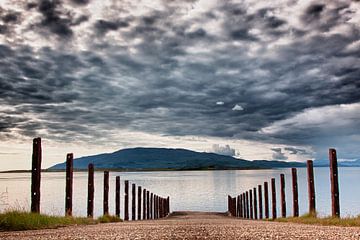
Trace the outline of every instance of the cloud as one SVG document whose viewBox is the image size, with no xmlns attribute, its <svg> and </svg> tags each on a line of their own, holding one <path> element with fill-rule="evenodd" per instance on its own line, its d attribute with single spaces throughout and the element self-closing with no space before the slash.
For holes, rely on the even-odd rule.
<svg viewBox="0 0 360 240">
<path fill-rule="evenodd" d="M 317 152 L 331 145 L 345 149 L 350 158 L 356 154 L 356 147 L 360 142 L 357 126 L 359 122 L 357 105 L 360 98 L 359 68 L 353 67 L 360 65 L 358 44 L 360 33 L 357 23 L 359 10 L 358 4 L 331 1 L 322 7 L 297 2 L 269 4 L 265 1 L 248 1 L 237 3 L 232 1 L 208 3 L 203 6 L 192 2 L 166 1 L 152 2 L 151 6 L 124 1 L 119 4 L 110 0 L 98 6 L 95 1 L 42 1 L 31 3 L 21 1 L 17 4 L 5 4 L 0 15 L 0 107 L 6 107 L 7 111 L 1 111 L 1 139 L 23 139 L 38 135 L 57 141 L 90 141 L 95 138 L 110 141 L 119 130 L 133 131 L 170 136 L 185 136 L 190 135 L 231 139 L 244 139 L 258 142 L 287 145 L 301 149 L 311 146 Z M 296 151 L 283 148 L 286 154 Z M 222 99 L 215 104 L 219 107 L 214 107 L 214 99 Z"/>
<path fill-rule="evenodd" d="M 234 111 L 240 111 L 244 110 L 243 107 L 237 104 L 231 109 Z"/>
<path fill-rule="evenodd" d="M 286 155 L 285 157 L 285 153 L 283 153 L 281 148 L 272 148 L 271 150 L 273 151 L 272 158 L 272 159 L 277 160 L 287 160 L 288 158 Z"/>
<path fill-rule="evenodd" d="M 213 144 L 212 148 L 212 152 L 222 155 L 229 156 L 235 156 L 236 154 L 236 150 L 232 148 L 228 145 L 222 146 L 218 144 Z"/>
<path fill-rule="evenodd" d="M 312 154 L 305 149 L 294 147 L 284 147 L 284 150 L 289 152 L 291 154 L 298 155 L 296 154 L 303 155 L 307 155 Z"/>
</svg>

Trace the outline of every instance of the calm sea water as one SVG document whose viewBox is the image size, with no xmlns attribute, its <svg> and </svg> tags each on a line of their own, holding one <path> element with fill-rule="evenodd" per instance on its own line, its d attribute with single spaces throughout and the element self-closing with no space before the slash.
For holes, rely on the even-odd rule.
<svg viewBox="0 0 360 240">
<path fill-rule="evenodd" d="M 162 196 L 171 196 L 171 211 L 182 210 L 213 211 L 225 212 L 227 208 L 227 194 L 234 196 L 243 192 L 275 177 L 277 185 L 277 198 L 279 203 L 280 195 L 279 176 L 281 172 L 286 174 L 286 187 L 287 209 L 288 215 L 292 214 L 291 169 L 276 169 L 274 170 L 239 170 L 217 171 L 193 171 L 145 172 L 110 172 L 110 200 L 109 204 L 110 212 L 115 213 L 114 200 L 115 176 L 121 176 L 121 209 L 124 204 L 123 194 L 124 186 L 124 180 L 128 180 L 132 183 L 144 187 L 152 192 Z M 30 209 L 30 173 L 0 173 L 0 211 L 7 208 Z M 64 211 L 65 185 L 65 173 L 43 173 L 41 189 L 41 212 L 54 215 L 63 215 Z M 339 168 L 341 216 L 352 216 L 360 214 L 360 168 Z M 329 168 L 314 168 L 317 210 L 322 215 L 331 215 L 330 184 Z M 77 216 L 86 216 L 87 200 L 87 173 L 74 173 L 74 194 L 73 213 Z M 308 208 L 306 169 L 298 169 L 299 201 L 301 214 L 306 213 Z M 95 172 L 95 215 L 99 217 L 102 213 L 103 183 L 103 173 Z M 3 196 L 7 195 L 7 199 Z"/>
</svg>

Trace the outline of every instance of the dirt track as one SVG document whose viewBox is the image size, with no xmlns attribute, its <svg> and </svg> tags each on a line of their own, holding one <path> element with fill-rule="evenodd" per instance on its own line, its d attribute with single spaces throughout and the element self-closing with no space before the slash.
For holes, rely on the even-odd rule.
<svg viewBox="0 0 360 240">
<path fill-rule="evenodd" d="M 175 212 L 169 217 L 161 220 L 151 221 L 153 220 L 116 223 L 92 225 L 86 226 L 74 226 L 55 229 L 17 232 L 0 232 L 0 239 L 89 239 L 93 240 L 100 239 L 289 239 L 324 239 L 328 240 L 337 239 L 341 240 L 352 239 L 360 239 L 360 228 L 351 228 L 307 225 L 259 221 L 244 220 L 228 217 L 224 214 L 218 213 L 186 212 Z"/>
</svg>

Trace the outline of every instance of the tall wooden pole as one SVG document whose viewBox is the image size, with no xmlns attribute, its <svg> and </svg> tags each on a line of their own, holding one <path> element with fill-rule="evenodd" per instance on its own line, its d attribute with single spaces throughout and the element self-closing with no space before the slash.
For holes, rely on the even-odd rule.
<svg viewBox="0 0 360 240">
<path fill-rule="evenodd" d="M 262 219 L 263 217 L 263 208 L 262 193 L 262 186 L 260 185 L 258 185 L 258 189 L 259 203 L 259 219 Z"/>
<path fill-rule="evenodd" d="M 87 211 L 87 216 L 89 217 L 93 217 L 94 201 L 94 166 L 93 164 L 89 164 L 88 167 L 88 194 Z"/>
<path fill-rule="evenodd" d="M 280 181 L 281 197 L 281 213 L 283 218 L 286 218 L 286 204 L 285 187 L 285 176 L 284 174 L 280 174 Z"/>
<path fill-rule="evenodd" d="M 316 209 L 315 190 L 314 177 L 313 166 L 313 162 L 312 160 L 308 160 L 307 162 L 307 166 L 308 184 L 309 204 L 309 212 L 310 214 L 314 214 L 316 213 Z"/>
<path fill-rule="evenodd" d="M 297 170 L 296 168 L 292 168 L 292 182 L 293 200 L 293 215 L 294 217 L 298 217 L 299 215 L 299 210 L 298 195 L 298 191 L 297 174 Z"/>
<path fill-rule="evenodd" d="M 124 213 L 125 211 L 124 216 L 125 214 L 124 220 L 127 221 L 129 220 L 129 181 L 127 180 L 125 180 L 125 188 L 124 205 Z"/>
<path fill-rule="evenodd" d="M 258 207 L 257 200 L 257 189 L 255 188 L 253 188 L 254 200 L 254 219 L 258 219 L 258 215 L 257 208 Z"/>
<path fill-rule="evenodd" d="M 329 149 L 330 170 L 331 189 L 332 209 L 332 216 L 335 217 L 339 218 L 340 216 L 340 207 L 339 192 L 338 173 L 337 155 L 335 149 Z"/>
<path fill-rule="evenodd" d="M 104 171 L 104 178 L 103 201 L 103 215 L 109 215 L 109 208 L 108 204 L 109 192 L 109 173 L 108 171 Z"/>
<path fill-rule="evenodd" d="M 72 153 L 68 153 L 66 157 L 66 187 L 65 206 L 65 215 L 68 216 L 72 216 L 72 208 L 73 188 L 73 155 Z"/>
<path fill-rule="evenodd" d="M 117 217 L 120 217 L 120 178 L 118 175 L 116 178 L 115 195 L 115 209 L 116 207 L 115 213 Z"/>
<path fill-rule="evenodd" d="M 149 213 L 150 219 L 153 219 L 153 193 L 150 193 L 150 215 Z"/>
<path fill-rule="evenodd" d="M 40 194 L 41 174 L 41 169 L 42 153 L 41 142 L 41 138 L 34 138 L 33 141 L 32 165 L 32 169 L 31 188 L 31 212 L 36 213 L 40 213 Z"/>
<path fill-rule="evenodd" d="M 269 217 L 269 195 L 268 186 L 268 182 L 264 182 L 264 200 L 265 214 L 265 218 L 268 219 Z"/>
<path fill-rule="evenodd" d="M 134 220 L 136 220 L 136 185 L 134 184 L 132 184 L 132 215 L 131 219 Z"/>
<path fill-rule="evenodd" d="M 273 219 L 276 219 L 277 217 L 276 200 L 276 191 L 275 178 L 272 178 L 271 181 L 272 198 L 272 215 Z"/>
<path fill-rule="evenodd" d="M 144 187 L 143 192 L 143 218 L 144 220 L 147 219 L 146 210 L 146 190 Z"/>
<path fill-rule="evenodd" d="M 142 193 L 142 187 L 140 186 L 138 186 L 138 202 L 137 206 L 138 204 L 138 210 L 137 208 L 138 212 L 138 220 L 141 220 L 141 216 L 142 202 L 142 197 L 141 199 Z"/>
<path fill-rule="evenodd" d="M 249 203 L 249 193 L 250 192 L 246 191 L 246 218 L 250 219 L 248 218 L 250 218 Z"/>
<path fill-rule="evenodd" d="M 254 215 L 253 217 L 253 198 L 252 189 L 250 189 L 249 192 L 249 197 L 250 211 L 250 219 L 253 219 Z"/>
</svg>

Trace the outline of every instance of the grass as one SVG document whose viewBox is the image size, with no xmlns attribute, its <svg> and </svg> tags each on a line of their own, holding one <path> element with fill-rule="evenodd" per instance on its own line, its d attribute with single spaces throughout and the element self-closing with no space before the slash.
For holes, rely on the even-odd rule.
<svg viewBox="0 0 360 240">
<path fill-rule="evenodd" d="M 279 218 L 274 221 L 283 222 L 288 222 L 305 224 L 318 225 L 332 226 L 353 227 L 360 227 L 360 216 L 354 217 L 339 218 L 331 217 L 319 217 L 318 218 L 316 214 L 305 214 L 305 215 L 298 217 Z"/>
<path fill-rule="evenodd" d="M 122 219 L 118 218 L 120 217 L 109 215 L 104 215 L 100 217 L 97 220 L 98 222 L 103 223 L 118 222 L 122 222 Z"/>
<path fill-rule="evenodd" d="M 11 231 L 32 230 L 41 229 L 56 228 L 65 226 L 70 225 L 84 225 L 101 223 L 118 222 L 122 221 L 121 219 L 115 216 L 106 215 L 98 218 L 96 221 L 90 218 L 78 217 L 66 217 L 52 216 L 41 214 L 31 213 L 23 211 L 13 210 L 4 213 L 0 213 L 0 231 Z"/>
</svg>

